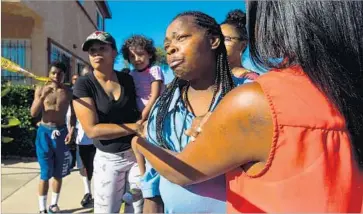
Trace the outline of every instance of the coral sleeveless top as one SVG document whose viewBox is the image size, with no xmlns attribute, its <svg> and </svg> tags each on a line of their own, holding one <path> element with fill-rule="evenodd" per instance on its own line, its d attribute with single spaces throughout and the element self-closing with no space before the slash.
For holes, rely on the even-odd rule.
<svg viewBox="0 0 363 214">
<path fill-rule="evenodd" d="M 274 128 L 271 151 L 265 167 L 259 174 L 252 176 L 248 175 L 240 168 L 227 173 L 227 209 L 228 213 L 245 212 L 355 212 L 361 213 L 363 209 L 363 170 L 359 170 L 350 141 L 349 133 L 346 128 L 345 120 L 324 94 L 320 92 L 297 65 L 286 69 L 274 70 L 260 77 L 256 80 L 261 86 L 269 102 Z"/>
</svg>

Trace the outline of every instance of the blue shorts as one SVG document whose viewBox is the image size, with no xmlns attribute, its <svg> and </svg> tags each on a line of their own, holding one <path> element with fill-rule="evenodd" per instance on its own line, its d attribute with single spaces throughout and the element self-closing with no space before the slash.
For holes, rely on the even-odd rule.
<svg viewBox="0 0 363 214">
<path fill-rule="evenodd" d="M 52 127 L 40 124 L 37 131 L 37 135 L 35 144 L 36 146 L 36 152 L 41 172 L 40 176 L 41 180 L 48 180 L 53 177 L 57 178 L 61 178 L 66 176 L 70 174 L 71 156 L 68 146 L 66 146 L 64 141 L 68 133 L 66 125 L 59 127 Z M 54 132 L 59 131 L 57 136 Z"/>
</svg>

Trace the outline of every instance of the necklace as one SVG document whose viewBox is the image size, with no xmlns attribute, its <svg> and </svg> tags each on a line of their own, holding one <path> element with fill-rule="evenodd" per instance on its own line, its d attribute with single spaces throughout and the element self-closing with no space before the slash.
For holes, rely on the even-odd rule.
<svg viewBox="0 0 363 214">
<path fill-rule="evenodd" d="M 177 137 L 177 138 L 179 145 L 180 151 L 184 150 L 183 149 L 182 144 L 182 140 L 184 132 L 184 126 L 186 122 L 188 114 L 188 105 L 190 109 L 193 116 L 196 117 L 193 109 L 191 105 L 190 104 L 188 97 L 188 93 L 187 93 L 190 86 L 188 83 L 186 86 L 185 86 L 181 89 L 182 91 L 177 101 L 177 104 L 179 101 L 183 101 L 183 107 L 185 107 L 186 111 L 183 121 L 181 125 L 181 130 L 179 134 L 178 133 L 176 127 L 176 114 L 175 110 L 173 114 L 174 126 L 174 131 Z M 215 101 L 216 96 L 218 87 L 215 86 L 214 91 L 213 97 L 210 104 L 208 112 L 209 111 L 211 111 L 213 107 L 213 105 Z"/>
<path fill-rule="evenodd" d="M 186 108 L 190 107 L 189 108 L 194 117 L 196 117 L 195 113 L 192 106 L 191 106 L 188 96 L 188 90 L 190 86 L 189 83 L 185 88 L 184 92 L 183 101 L 185 101 L 186 107 Z M 213 97 L 209 106 L 208 111 L 211 111 L 213 107 L 213 103 L 214 104 L 217 92 L 217 88 L 219 87 L 214 86 L 214 88 Z"/>
</svg>

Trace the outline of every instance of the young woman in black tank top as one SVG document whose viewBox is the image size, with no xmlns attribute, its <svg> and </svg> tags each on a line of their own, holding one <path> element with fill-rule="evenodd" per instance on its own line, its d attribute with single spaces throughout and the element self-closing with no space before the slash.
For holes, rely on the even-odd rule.
<svg viewBox="0 0 363 214">
<path fill-rule="evenodd" d="M 122 197 L 126 189 L 125 186 L 129 186 L 129 171 L 137 166 L 134 154 L 131 150 L 131 139 L 135 136 L 135 132 L 139 129 L 139 125 L 136 123 L 140 116 L 136 106 L 136 99 L 134 83 L 132 79 L 128 74 L 114 71 L 113 66 L 117 53 L 115 40 L 111 35 L 105 32 L 97 31 L 89 36 L 81 48 L 89 53 L 89 58 L 94 71 L 78 79 L 74 87 L 74 93 L 73 103 L 76 114 L 87 136 L 93 139 L 97 150 L 94 161 L 94 190 L 95 194 L 94 213 L 118 213 L 122 202 Z M 135 212 L 140 212 L 142 201 L 134 202 Z M 127 207 L 127 212 L 134 212 L 131 207 Z M 139 175 L 132 175 L 134 180 Z"/>
</svg>

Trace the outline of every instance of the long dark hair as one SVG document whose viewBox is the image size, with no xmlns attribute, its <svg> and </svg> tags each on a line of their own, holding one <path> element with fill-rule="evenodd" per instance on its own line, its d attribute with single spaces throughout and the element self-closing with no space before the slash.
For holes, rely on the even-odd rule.
<svg viewBox="0 0 363 214">
<path fill-rule="evenodd" d="M 194 22 L 202 28 L 206 29 L 209 34 L 218 36 L 221 39 L 219 47 L 215 50 L 216 58 L 216 70 L 215 89 L 217 90 L 221 89 L 221 97 L 224 97 L 234 86 L 228 61 L 227 55 L 226 48 L 224 44 L 224 37 L 218 24 L 215 19 L 201 12 L 195 11 L 191 11 L 187 12 L 184 12 L 176 16 L 173 21 L 180 17 L 189 16 L 194 17 Z M 170 149 L 163 136 L 164 120 L 166 116 L 175 92 L 177 88 L 188 84 L 187 82 L 176 77 L 163 93 L 160 97 L 158 103 L 159 106 L 156 117 L 156 133 L 157 141 L 162 147 Z M 215 99 L 216 93 L 214 93 L 213 101 Z"/>
<path fill-rule="evenodd" d="M 301 65 L 304 71 L 311 80 L 335 105 L 345 119 L 350 136 L 354 152 L 361 169 L 363 169 L 363 11 L 363 1 L 312 1 L 308 0 L 302 1 L 280 0 L 282 1 L 254 1 L 248 2 L 248 31 L 250 35 L 250 47 L 252 60 L 258 65 L 273 67 L 284 67 L 296 64 Z M 275 64 L 269 61 L 269 57 L 282 57 L 287 59 L 285 64 Z"/>
</svg>

